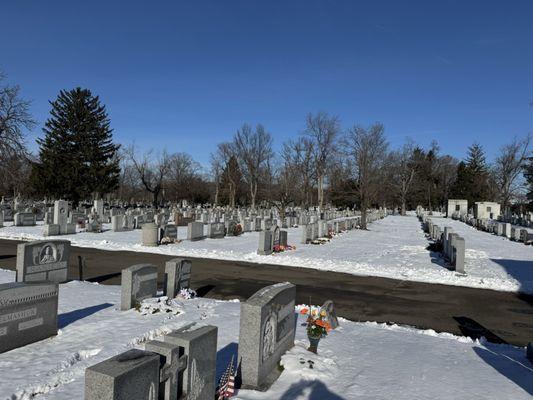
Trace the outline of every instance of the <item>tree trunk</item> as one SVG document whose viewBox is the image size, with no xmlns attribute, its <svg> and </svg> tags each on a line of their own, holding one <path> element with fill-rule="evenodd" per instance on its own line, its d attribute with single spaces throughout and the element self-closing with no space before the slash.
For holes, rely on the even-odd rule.
<svg viewBox="0 0 533 400">
<path fill-rule="evenodd" d="M 251 183 L 250 189 L 251 199 L 251 207 L 254 211 L 256 203 L 257 185 L 256 183 Z"/>
<path fill-rule="evenodd" d="M 318 191 L 318 197 L 317 201 L 319 209 L 319 211 L 322 210 L 323 206 L 323 182 L 324 178 L 323 174 L 319 174 L 318 177 L 317 181 Z"/>
</svg>

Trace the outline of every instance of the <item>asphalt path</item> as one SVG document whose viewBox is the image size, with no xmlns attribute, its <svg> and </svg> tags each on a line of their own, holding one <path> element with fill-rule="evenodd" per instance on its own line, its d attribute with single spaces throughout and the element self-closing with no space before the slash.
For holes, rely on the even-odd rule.
<svg viewBox="0 0 533 400">
<path fill-rule="evenodd" d="M 297 286 L 297 303 L 321 304 L 329 298 L 334 301 L 338 315 L 354 321 L 372 321 L 411 325 L 420 328 L 475 337 L 485 336 L 491 341 L 523 346 L 533 340 L 533 296 L 517 293 L 413 282 L 375 277 L 354 276 L 349 274 L 275 265 L 209 259 L 191 258 L 193 265 L 191 286 L 202 296 L 219 299 L 239 299 L 244 300 L 264 286 L 279 282 L 289 281 Z M 79 279 L 78 255 L 86 261 L 82 279 L 103 284 L 120 285 L 120 270 L 135 264 L 148 263 L 158 266 L 161 289 L 163 284 L 164 262 L 174 257 L 156 254 L 124 251 L 108 251 L 89 248 L 71 247 L 69 279 Z M 0 240 L 0 268 L 15 270 L 17 241 Z"/>
</svg>

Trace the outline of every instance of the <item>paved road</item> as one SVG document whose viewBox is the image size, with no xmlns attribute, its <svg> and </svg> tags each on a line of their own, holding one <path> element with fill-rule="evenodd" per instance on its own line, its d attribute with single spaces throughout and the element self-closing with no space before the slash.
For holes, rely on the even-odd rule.
<svg viewBox="0 0 533 400">
<path fill-rule="evenodd" d="M 273 265 L 193 258 L 192 286 L 203 296 L 220 299 L 245 299 L 263 286 L 278 282 L 289 281 L 297 285 L 297 302 L 319 304 L 328 299 L 334 300 L 339 315 L 354 321 L 364 321 L 393 322 L 475 337 L 483 334 L 492 341 L 509 343 L 522 346 L 533 340 L 533 296 L 487 290 L 428 284 L 372 277 L 359 277 L 347 274 Z M 147 253 L 101 250 L 72 247 L 69 276 L 73 279 L 78 279 L 78 254 L 86 259 L 84 279 L 107 284 L 120 284 L 120 272 L 123 268 L 140 263 L 151 263 L 157 265 L 162 279 L 165 261 L 173 257 Z M 0 240 L 0 267 L 15 270 L 17 241 Z"/>
</svg>

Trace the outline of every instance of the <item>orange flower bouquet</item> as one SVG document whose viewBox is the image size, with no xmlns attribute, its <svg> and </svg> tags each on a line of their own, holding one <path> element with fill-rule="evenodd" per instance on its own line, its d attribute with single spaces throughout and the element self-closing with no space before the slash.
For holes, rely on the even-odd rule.
<svg viewBox="0 0 533 400">
<path fill-rule="evenodd" d="M 311 308 L 303 308 L 300 313 L 308 316 L 306 321 L 307 327 L 307 334 L 310 344 L 308 350 L 312 352 L 317 353 L 318 344 L 321 338 L 326 337 L 328 333 L 331 329 L 331 326 L 327 319 L 327 314 L 325 310 L 320 310 Z"/>
</svg>

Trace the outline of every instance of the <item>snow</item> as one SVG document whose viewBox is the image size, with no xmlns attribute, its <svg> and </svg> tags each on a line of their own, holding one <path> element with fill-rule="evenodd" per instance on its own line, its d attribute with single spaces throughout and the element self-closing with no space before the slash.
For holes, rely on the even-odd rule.
<svg viewBox="0 0 533 400">
<path fill-rule="evenodd" d="M 443 226 L 450 226 L 466 240 L 466 277 L 447 269 L 444 261 L 435 254 L 427 250 L 428 242 L 417 219 L 411 216 L 390 216 L 370 224 L 368 231 L 354 230 L 342 233 L 325 245 L 299 244 L 302 228 L 288 228 L 289 244 L 297 246 L 295 250 L 263 257 L 256 253 L 259 239 L 259 232 L 246 233 L 238 237 L 227 237 L 223 239 L 208 239 L 192 242 L 184 239 L 181 243 L 156 247 L 145 247 L 141 245 L 141 231 L 112 232 L 109 225 L 103 225 L 108 230 L 102 233 L 81 232 L 74 235 L 64 235 L 59 238 L 70 239 L 73 245 L 108 250 L 119 250 L 147 252 L 176 256 L 245 261 L 255 264 L 265 263 L 347 273 L 355 275 L 374 276 L 404 280 L 481 288 L 505 291 L 520 291 L 533 294 L 533 246 L 527 246 L 477 230 L 461 222 L 433 216 L 433 221 Z M 7 226 L 0 229 L 0 238 L 42 240 L 42 226 L 28 227 Z M 178 227 L 178 236 L 181 240 L 186 238 L 186 227 Z"/>
<path fill-rule="evenodd" d="M 356 323 L 340 318 L 340 327 L 320 341 L 318 356 L 306 351 L 307 344 L 303 316 L 299 316 L 295 347 L 283 356 L 284 371 L 273 387 L 265 393 L 241 389 L 237 394 L 236 399 L 261 400 L 281 400 L 394 399 L 398 400 L 435 399 L 530 399 L 533 394 L 533 366 L 526 358 L 524 349 L 506 345 L 496 345 L 448 334 L 402 326 L 380 324 L 371 322 Z M 232 355 L 237 351 L 240 305 L 238 301 L 221 301 L 209 299 L 173 300 L 171 313 L 142 314 L 134 310 L 120 311 L 120 287 L 73 281 L 60 286 L 59 298 L 60 333 L 56 336 L 0 355 L 0 400 L 58 399 L 57 400 L 83 399 L 84 372 L 87 367 L 132 348 L 143 348 L 145 341 L 159 338 L 165 333 L 193 322 L 216 325 L 218 329 L 217 375 L 222 373 Z M 14 280 L 14 272 L 0 270 L 0 283 Z M 152 300 L 146 303 L 153 308 L 162 300 Z"/>
</svg>

